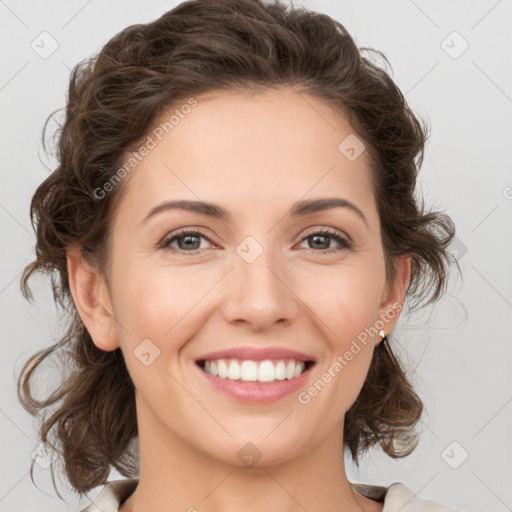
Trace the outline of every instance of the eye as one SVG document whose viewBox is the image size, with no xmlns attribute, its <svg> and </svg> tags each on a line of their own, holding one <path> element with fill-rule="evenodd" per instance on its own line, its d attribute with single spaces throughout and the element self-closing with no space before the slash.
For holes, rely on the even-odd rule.
<svg viewBox="0 0 512 512">
<path fill-rule="evenodd" d="M 314 252 L 329 253 L 337 252 L 351 248 L 352 244 L 348 239 L 335 230 L 326 228 L 313 232 L 302 238 L 302 242 L 310 240 L 312 244 L 311 250 Z M 332 249 L 329 247 L 331 240 L 335 240 L 342 247 Z M 314 249 L 321 249 L 319 251 Z"/>
<path fill-rule="evenodd" d="M 163 239 L 160 245 L 163 248 L 170 248 L 186 252 L 194 253 L 202 248 L 200 247 L 201 243 L 201 239 L 211 242 L 210 238 L 209 238 L 200 231 L 184 228 L 171 234 Z M 172 247 L 171 243 L 177 242 L 178 247 Z"/>
<path fill-rule="evenodd" d="M 305 241 L 311 240 L 312 244 L 310 251 L 324 253 L 333 253 L 352 248 L 352 242 L 336 230 L 325 228 L 313 232 L 302 238 L 301 243 Z M 178 231 L 170 234 L 164 238 L 160 244 L 160 248 L 165 248 L 172 249 L 179 252 L 186 252 L 194 254 L 200 250 L 205 248 L 201 246 L 201 239 L 208 241 L 209 243 L 213 243 L 211 239 L 199 230 L 187 228 L 183 228 Z M 341 248 L 330 248 L 332 239 L 339 244 Z M 177 241 L 177 246 L 172 245 Z"/>
</svg>

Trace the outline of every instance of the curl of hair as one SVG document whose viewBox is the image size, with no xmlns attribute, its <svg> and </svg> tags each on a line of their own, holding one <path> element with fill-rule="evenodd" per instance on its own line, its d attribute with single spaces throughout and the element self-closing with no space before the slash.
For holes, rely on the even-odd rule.
<svg viewBox="0 0 512 512">
<path fill-rule="evenodd" d="M 324 14 L 260 0 L 193 0 L 184 2 L 151 23 L 131 25 L 110 39 L 97 55 L 76 65 L 71 73 L 64 121 L 57 134 L 58 167 L 36 189 L 31 202 L 31 217 L 36 236 L 36 258 L 24 271 L 20 285 L 27 300 L 33 298 L 27 282 L 34 272 L 49 273 L 55 301 L 66 310 L 70 322 L 61 341 L 33 355 L 24 366 L 18 381 L 18 398 L 32 416 L 60 401 L 54 413 L 41 423 L 41 440 L 60 453 L 68 480 L 80 494 L 106 482 L 112 465 L 124 476 L 133 477 L 136 467 L 130 445 L 137 437 L 134 388 L 120 349 L 105 353 L 94 345 L 78 314 L 70 294 L 66 255 L 69 247 L 80 246 L 84 255 L 103 270 L 106 264 L 113 216 L 129 176 L 100 199 L 94 193 L 112 178 L 134 148 L 144 139 L 163 113 L 191 97 L 214 90 L 254 90 L 280 86 L 293 87 L 297 93 L 313 94 L 346 115 L 358 137 L 364 141 L 371 163 L 371 178 L 380 218 L 387 279 L 390 283 L 395 277 L 394 263 L 399 255 L 411 256 L 411 278 L 406 297 L 416 308 L 436 301 L 445 290 L 448 266 L 452 260 L 447 248 L 456 231 L 452 221 L 444 212 L 426 211 L 414 196 L 417 175 L 422 162 L 427 133 L 386 71 L 364 55 L 364 51 L 384 55 L 367 47 L 359 49 L 343 25 Z M 358 455 L 376 443 L 391 457 L 401 457 L 414 450 L 414 428 L 424 408 L 385 339 L 374 351 L 372 363 L 360 394 L 346 415 L 344 430 L 345 445 L 358 465 Z M 43 360 L 53 354 L 71 357 L 72 370 L 54 394 L 41 402 L 32 398 L 31 377 Z M 50 432 L 55 432 L 56 444 L 48 442 Z M 45 148 L 45 135 L 50 115 L 45 124 L 42 137 Z"/>
</svg>

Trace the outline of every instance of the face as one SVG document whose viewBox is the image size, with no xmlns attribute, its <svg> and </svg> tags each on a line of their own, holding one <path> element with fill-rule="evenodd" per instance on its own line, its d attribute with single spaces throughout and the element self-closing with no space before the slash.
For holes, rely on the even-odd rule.
<svg viewBox="0 0 512 512">
<path fill-rule="evenodd" d="M 387 333 L 398 319 L 396 304 L 403 301 L 404 282 L 386 283 L 378 214 L 370 182 L 367 156 L 364 151 L 354 161 L 339 150 L 340 143 L 354 131 L 343 117 L 317 98 L 285 88 L 256 93 L 211 93 L 196 97 L 197 105 L 160 139 L 131 173 L 115 216 L 107 277 L 98 287 L 102 302 L 112 315 L 110 324 L 82 314 L 96 344 L 105 351 L 120 346 L 136 389 L 139 429 L 193 447 L 198 453 L 241 466 L 239 450 L 250 441 L 262 455 L 261 463 L 279 463 L 306 452 L 342 428 L 344 415 L 356 398 L 364 382 L 383 321 Z M 211 383 L 231 380 L 209 375 L 196 363 L 210 353 L 242 347 L 255 350 L 276 348 L 300 352 L 309 362 L 297 387 L 293 378 L 268 382 L 229 383 L 227 391 Z M 169 206 L 170 201 L 209 202 L 225 212 L 223 216 Z M 342 199 L 338 206 L 297 210 L 297 204 L 322 199 Z M 284 360 L 286 370 L 291 355 L 272 357 L 272 353 L 264 359 Z M 264 399 L 261 389 L 265 386 L 275 394 Z M 311 390 L 319 378 L 324 384 Z M 241 385 L 251 390 L 242 396 Z M 256 355 L 238 360 L 262 359 Z"/>
</svg>

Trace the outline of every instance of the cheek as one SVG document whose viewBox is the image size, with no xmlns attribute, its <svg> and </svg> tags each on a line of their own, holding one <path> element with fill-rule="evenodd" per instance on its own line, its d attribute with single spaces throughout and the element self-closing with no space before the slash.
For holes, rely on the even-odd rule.
<svg viewBox="0 0 512 512">
<path fill-rule="evenodd" d="M 298 397 L 299 403 L 311 406 L 318 411 L 317 415 L 311 415 L 311 421 L 316 421 L 313 417 L 323 417 L 327 424 L 332 424 L 342 417 L 355 401 L 361 390 L 369 370 L 376 340 L 381 339 L 371 328 L 378 318 L 381 290 L 374 279 L 368 274 L 352 268 L 350 272 L 338 272 L 329 278 L 315 280 L 320 287 L 312 287 L 307 304 L 315 314 L 317 328 L 321 330 L 325 341 L 325 356 L 320 363 L 316 379 Z"/>
<path fill-rule="evenodd" d="M 356 337 L 367 328 L 373 325 L 378 319 L 378 314 L 384 283 L 383 276 L 375 271 L 375 265 L 347 265 L 342 267 L 318 269 L 310 274 L 304 284 L 300 295 L 308 306 L 315 314 L 327 330 L 328 338 L 332 340 L 334 345 L 339 345 L 341 349 L 351 339 Z"/>
<path fill-rule="evenodd" d="M 365 380 L 370 364 L 375 344 L 380 337 L 374 327 L 379 317 L 379 309 L 384 282 L 383 276 L 376 272 L 375 264 L 366 266 L 347 265 L 342 268 L 322 270 L 311 276 L 301 295 L 310 299 L 304 301 L 315 314 L 316 324 L 326 338 L 329 355 L 322 363 L 321 372 L 321 385 L 331 386 L 331 392 L 340 397 L 336 411 L 339 414 L 343 413 L 356 398 Z"/>
<path fill-rule="evenodd" d="M 207 304 L 206 295 L 220 278 L 211 269 L 202 271 L 197 268 L 146 264 L 142 260 L 119 266 L 115 277 L 117 284 L 114 303 L 116 318 L 123 327 L 118 331 L 123 343 L 131 346 L 139 344 L 143 339 L 150 339 L 159 347 L 162 352 L 179 349 L 193 333 L 193 324 L 198 325 L 194 320 Z"/>
<path fill-rule="evenodd" d="M 123 279 L 119 273 L 115 307 L 116 317 L 118 321 L 117 330 L 121 346 L 128 370 L 137 390 L 149 400 L 154 396 L 166 396 L 169 384 L 169 372 L 173 374 L 177 356 L 181 348 L 193 334 L 194 324 L 194 305 L 205 292 L 200 290 L 189 280 L 175 272 L 145 268 L 136 269 L 133 265 L 128 279 Z"/>
</svg>

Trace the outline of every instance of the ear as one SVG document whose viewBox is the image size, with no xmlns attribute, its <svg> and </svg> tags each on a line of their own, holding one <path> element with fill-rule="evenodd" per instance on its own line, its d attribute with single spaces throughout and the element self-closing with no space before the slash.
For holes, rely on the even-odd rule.
<svg viewBox="0 0 512 512">
<path fill-rule="evenodd" d="M 410 256 L 407 254 L 399 256 L 395 263 L 395 278 L 394 282 L 388 285 L 383 295 L 382 301 L 379 310 L 379 318 L 384 324 L 383 330 L 386 335 L 391 331 L 398 321 L 405 299 L 406 292 L 410 282 L 411 262 Z M 381 338 L 377 344 L 383 339 Z"/>
<path fill-rule="evenodd" d="M 115 319 L 112 312 L 111 302 L 104 276 L 93 268 L 91 264 L 84 258 L 80 246 L 67 250 L 67 266 L 70 290 L 78 312 L 95 345 L 100 349 L 106 351 L 111 351 L 119 346 L 115 328 Z"/>
</svg>

